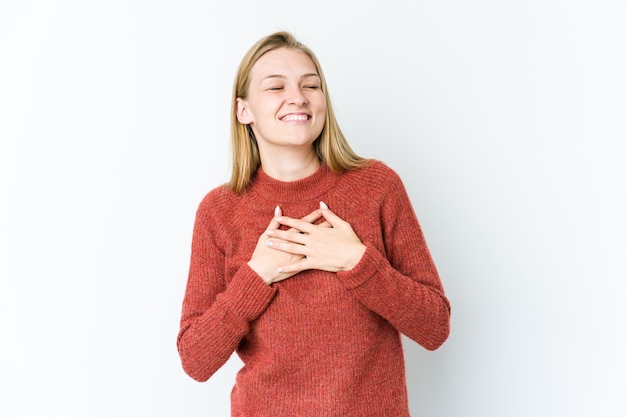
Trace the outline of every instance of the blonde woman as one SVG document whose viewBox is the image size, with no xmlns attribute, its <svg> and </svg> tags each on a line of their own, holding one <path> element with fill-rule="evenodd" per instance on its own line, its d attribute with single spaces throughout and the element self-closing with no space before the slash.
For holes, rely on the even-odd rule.
<svg viewBox="0 0 626 417">
<path fill-rule="evenodd" d="M 450 307 L 402 181 L 393 170 L 380 161 L 361 158 L 349 146 L 336 121 L 322 69 L 314 53 L 287 32 L 277 32 L 258 41 L 243 58 L 235 78 L 232 108 L 232 174 L 230 182 L 209 192 L 198 207 L 193 234 L 191 260 L 177 344 L 184 370 L 197 381 L 207 381 L 236 351 L 243 363 L 231 395 L 232 417 L 270 416 L 275 417 L 314 416 L 409 416 L 401 333 L 430 350 L 438 348 L 449 336 Z"/>
</svg>

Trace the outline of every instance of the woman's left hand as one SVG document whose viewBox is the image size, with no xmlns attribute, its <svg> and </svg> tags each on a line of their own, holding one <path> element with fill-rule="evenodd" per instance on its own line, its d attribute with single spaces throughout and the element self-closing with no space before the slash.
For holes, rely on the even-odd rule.
<svg viewBox="0 0 626 417">
<path fill-rule="evenodd" d="M 297 263 L 279 268 L 280 273 L 295 273 L 310 269 L 315 269 L 334 272 L 351 270 L 361 260 L 366 248 L 353 230 L 350 224 L 342 219 L 330 210 L 322 201 L 319 209 L 328 224 L 322 225 L 311 224 L 301 220 L 283 216 L 275 218 L 277 222 L 292 229 L 284 230 L 273 229 L 266 232 L 270 237 L 265 243 L 273 249 L 305 257 Z"/>
</svg>

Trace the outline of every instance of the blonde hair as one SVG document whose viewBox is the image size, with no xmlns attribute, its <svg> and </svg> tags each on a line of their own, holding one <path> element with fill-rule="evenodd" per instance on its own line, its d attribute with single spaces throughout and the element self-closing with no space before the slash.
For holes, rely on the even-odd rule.
<svg viewBox="0 0 626 417">
<path fill-rule="evenodd" d="M 231 115 L 231 148 L 232 166 L 231 178 L 227 186 L 237 192 L 243 191 L 250 183 L 260 164 L 260 157 L 257 143 L 250 126 L 240 123 L 237 117 L 237 98 L 246 98 L 249 87 L 251 71 L 254 65 L 265 53 L 281 48 L 290 48 L 306 53 L 314 63 L 321 81 L 321 89 L 325 96 L 326 104 L 325 122 L 321 133 L 314 143 L 315 150 L 321 162 L 325 163 L 331 171 L 339 173 L 364 165 L 368 160 L 357 155 L 350 147 L 337 122 L 331 103 L 325 78 L 318 60 L 312 51 L 288 32 L 281 31 L 269 35 L 261 39 L 251 47 L 242 60 L 237 71 L 233 87 Z"/>
</svg>

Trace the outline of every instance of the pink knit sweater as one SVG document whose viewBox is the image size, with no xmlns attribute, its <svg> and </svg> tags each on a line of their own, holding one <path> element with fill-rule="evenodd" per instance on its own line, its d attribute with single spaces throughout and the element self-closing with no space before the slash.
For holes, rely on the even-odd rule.
<svg viewBox="0 0 626 417">
<path fill-rule="evenodd" d="M 194 228 L 190 268 L 177 345 L 184 370 L 194 379 L 203 382 L 216 372 L 236 350 L 244 365 L 238 374 L 231 398 L 232 417 L 361 417 L 404 417 L 409 415 L 401 333 L 430 350 L 438 348 L 449 335 L 450 307 L 403 184 L 395 172 L 381 162 L 373 161 L 362 168 L 341 174 L 332 173 L 323 165 L 314 175 L 298 181 L 285 183 L 272 179 L 259 169 L 250 188 L 238 194 L 224 187 L 213 189 L 199 205 Z M 362 259 L 353 270 L 336 273 L 310 270 L 269 286 L 246 265 L 259 237 L 268 225 L 276 205 L 280 205 L 285 216 L 300 218 L 319 207 L 319 201 L 324 201 L 339 216 L 349 222 L 367 248 Z"/>
</svg>

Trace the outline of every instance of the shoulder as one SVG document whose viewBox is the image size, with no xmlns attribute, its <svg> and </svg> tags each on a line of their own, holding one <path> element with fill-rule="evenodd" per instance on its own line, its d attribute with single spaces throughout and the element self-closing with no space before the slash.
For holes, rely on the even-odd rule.
<svg viewBox="0 0 626 417">
<path fill-rule="evenodd" d="M 365 200 L 377 206 L 405 206 L 409 198 L 404 182 L 396 171 L 388 165 L 382 161 L 373 159 L 363 166 L 357 169 L 346 172 L 339 192 L 351 196 L 356 200 L 363 201 Z"/>
<path fill-rule="evenodd" d="M 197 216 L 202 217 L 222 217 L 226 215 L 229 207 L 232 208 L 242 196 L 235 192 L 224 184 L 210 190 L 202 199 L 198 205 Z"/>
<path fill-rule="evenodd" d="M 398 174 L 390 166 L 379 160 L 371 159 L 363 166 L 349 171 L 344 174 L 345 180 L 352 181 L 364 182 L 371 187 L 375 187 L 381 189 L 385 189 L 389 187 L 396 187 L 402 184 L 402 182 Z"/>
</svg>

